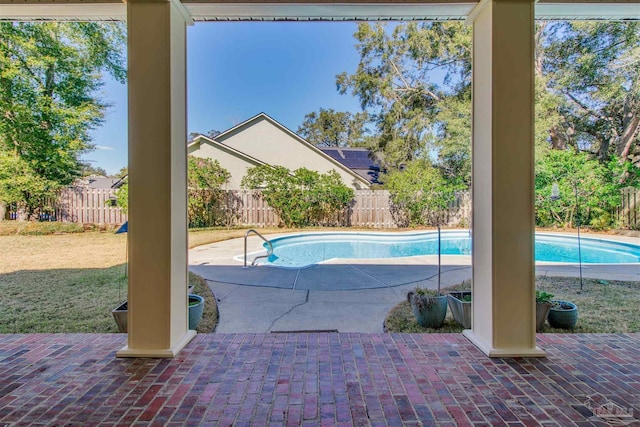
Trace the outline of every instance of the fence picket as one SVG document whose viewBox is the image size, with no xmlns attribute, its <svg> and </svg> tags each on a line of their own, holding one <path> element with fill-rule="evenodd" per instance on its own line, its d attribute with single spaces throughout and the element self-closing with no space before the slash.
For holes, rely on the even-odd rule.
<svg viewBox="0 0 640 427">
<path fill-rule="evenodd" d="M 108 224 L 121 224 L 127 220 L 127 216 L 121 212 L 120 208 L 110 206 L 110 199 L 115 196 L 116 190 L 104 189 L 89 189 L 77 187 L 70 187 L 59 192 L 58 197 L 47 202 L 47 206 L 54 214 L 55 220 L 65 222 Z M 353 226 L 383 228 L 397 228 L 392 212 L 389 192 L 385 190 L 356 190 L 354 200 L 350 206 L 338 215 L 338 223 L 342 226 Z M 222 211 L 223 217 L 230 221 L 229 225 L 242 225 L 260 227 L 278 227 L 281 221 L 275 211 L 260 197 L 258 190 L 231 191 L 225 193 Z M 638 225 L 639 213 L 637 208 L 640 190 L 631 189 L 623 194 L 623 207 L 617 212 L 618 218 L 626 218 L 627 222 Z M 451 211 L 446 214 L 453 222 L 467 222 L 470 209 L 470 196 L 462 194 L 451 207 Z"/>
<path fill-rule="evenodd" d="M 622 190 L 622 200 L 621 207 L 617 210 L 616 215 L 622 227 L 632 229 L 640 229 L 640 189 L 629 187 Z"/>
</svg>

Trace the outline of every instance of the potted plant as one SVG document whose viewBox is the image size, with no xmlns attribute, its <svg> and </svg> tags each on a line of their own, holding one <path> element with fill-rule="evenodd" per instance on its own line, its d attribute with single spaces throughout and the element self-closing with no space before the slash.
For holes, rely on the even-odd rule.
<svg viewBox="0 0 640 427">
<path fill-rule="evenodd" d="M 442 326 L 447 310 L 447 297 L 434 290 L 420 288 L 416 288 L 416 290 L 408 292 L 407 299 L 411 306 L 414 315 L 418 323 L 422 326 L 430 328 L 438 328 Z"/>
<path fill-rule="evenodd" d="M 204 308 L 204 298 L 198 295 L 194 294 L 188 294 L 188 330 L 195 330 L 197 327 L 202 317 Z"/>
<path fill-rule="evenodd" d="M 472 295 L 471 291 L 459 291 L 457 292 L 450 292 L 447 296 L 449 306 L 455 320 L 466 329 L 471 329 L 471 311 Z"/>
<path fill-rule="evenodd" d="M 570 329 L 574 329 L 578 319 L 578 310 L 576 305 L 570 302 L 557 300 L 553 300 L 548 316 L 548 320 L 551 327 L 555 328 Z"/>
<path fill-rule="evenodd" d="M 195 330 L 202 317 L 204 308 L 204 298 L 198 295 L 192 294 L 188 294 L 188 329 Z M 128 301 L 125 301 L 117 307 L 111 312 L 116 322 L 119 333 L 128 333 L 127 323 L 128 315 Z"/>
<path fill-rule="evenodd" d="M 536 331 L 540 332 L 546 320 L 552 305 L 552 299 L 555 295 L 542 291 L 536 290 Z"/>
</svg>

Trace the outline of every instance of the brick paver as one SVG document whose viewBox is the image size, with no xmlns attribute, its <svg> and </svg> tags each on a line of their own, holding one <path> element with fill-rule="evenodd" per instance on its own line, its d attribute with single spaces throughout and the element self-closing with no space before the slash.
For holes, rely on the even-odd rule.
<svg viewBox="0 0 640 427">
<path fill-rule="evenodd" d="M 594 415 L 590 408 L 617 408 L 626 425 L 640 425 L 640 421 L 630 419 L 628 413 L 640 417 L 640 334 L 538 335 L 538 343 L 548 354 L 547 359 L 488 359 L 459 334 L 308 334 L 221 334 L 199 335 L 175 359 L 115 359 L 115 352 L 126 343 L 124 334 L 0 335 L 0 425 L 97 425 L 120 426 L 140 425 L 329 426 L 456 426 L 535 426 L 608 425 Z"/>
</svg>

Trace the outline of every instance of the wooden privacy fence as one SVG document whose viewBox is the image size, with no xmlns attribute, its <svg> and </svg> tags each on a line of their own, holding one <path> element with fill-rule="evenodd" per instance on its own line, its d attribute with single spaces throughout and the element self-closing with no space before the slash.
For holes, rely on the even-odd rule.
<svg viewBox="0 0 640 427">
<path fill-rule="evenodd" d="M 340 214 L 338 221 L 340 226 L 349 226 L 379 228 L 397 228 L 398 225 L 394 217 L 389 192 L 385 190 L 357 190 L 353 201 L 348 208 Z M 266 202 L 261 198 L 259 190 L 243 190 L 226 192 L 226 199 L 224 205 L 224 218 L 234 218 L 233 224 L 260 227 L 277 227 L 280 223 L 280 218 Z M 469 226 L 471 210 L 469 192 L 460 192 L 447 211 L 445 217 L 445 224 L 449 226 Z"/>
<path fill-rule="evenodd" d="M 640 189 L 629 187 L 622 190 L 621 196 L 622 200 L 620 208 L 617 211 L 617 218 L 621 227 L 631 229 L 640 229 Z"/>
<path fill-rule="evenodd" d="M 64 222 L 102 224 L 121 224 L 127 221 L 127 215 L 122 212 L 120 208 L 113 206 L 112 199 L 115 199 L 115 190 L 107 189 L 89 189 L 81 187 L 72 187 L 61 190 L 58 194 L 57 198 L 46 200 L 42 209 L 42 213 L 39 215 L 41 220 Z M 17 213 L 10 209 L 9 216 L 11 219 L 15 219 Z"/>
<path fill-rule="evenodd" d="M 357 190 L 353 201 L 347 209 L 339 215 L 338 221 L 341 226 L 355 226 L 379 228 L 392 228 L 397 227 L 391 214 L 389 197 L 389 193 L 385 191 Z M 277 227 L 280 223 L 280 218 L 273 210 L 260 196 L 260 190 L 242 190 L 240 191 L 230 191 L 226 192 L 225 211 L 225 218 L 235 218 L 234 224 L 258 227 Z"/>
<path fill-rule="evenodd" d="M 56 200 L 48 200 L 44 210 L 50 213 L 46 219 L 54 221 L 81 223 L 108 224 L 121 224 L 127 221 L 127 216 L 117 207 L 112 205 L 111 200 L 115 199 L 116 190 L 104 189 L 89 189 L 78 187 L 71 187 L 61 191 Z M 389 192 L 385 190 L 357 190 L 352 204 L 339 215 L 338 222 L 340 226 L 349 226 L 379 228 L 398 228 L 392 209 Z M 270 206 L 261 198 L 259 190 L 225 191 L 221 217 L 224 225 L 240 225 L 258 227 L 277 227 L 280 223 L 280 219 Z M 468 226 L 470 215 L 470 199 L 467 192 L 459 194 L 446 213 L 446 224 L 452 226 Z"/>
</svg>

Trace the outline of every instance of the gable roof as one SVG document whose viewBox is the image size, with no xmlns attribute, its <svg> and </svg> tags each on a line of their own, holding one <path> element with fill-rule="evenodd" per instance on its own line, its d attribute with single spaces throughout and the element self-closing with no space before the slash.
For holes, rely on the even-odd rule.
<svg viewBox="0 0 640 427">
<path fill-rule="evenodd" d="M 261 112 L 245 121 L 217 135 L 213 141 L 226 147 L 232 147 L 220 142 L 245 128 L 249 127 L 258 122 L 264 120 L 276 127 L 295 140 L 320 156 L 332 163 L 338 168 L 344 170 L 352 176 L 358 181 L 368 186 L 372 183 L 367 179 L 360 175 L 350 168 L 307 141 L 265 113 Z M 239 150 L 234 151 L 241 153 Z M 204 138 L 209 139 L 209 138 L 202 136 Z"/>
<path fill-rule="evenodd" d="M 236 156 L 250 163 L 253 163 L 257 165 L 266 165 L 266 163 L 234 148 L 230 146 L 220 142 L 216 140 L 201 134 L 194 138 L 193 142 L 189 143 L 187 147 L 189 148 L 202 143 L 202 140 L 207 143 Z"/>
</svg>

